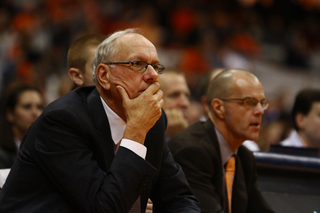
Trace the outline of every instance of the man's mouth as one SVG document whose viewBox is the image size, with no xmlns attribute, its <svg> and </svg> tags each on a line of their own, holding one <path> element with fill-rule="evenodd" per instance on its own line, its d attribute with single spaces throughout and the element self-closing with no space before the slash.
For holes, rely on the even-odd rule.
<svg viewBox="0 0 320 213">
<path fill-rule="evenodd" d="M 251 121 L 250 126 L 259 127 L 260 127 L 261 123 L 259 122 L 252 122 Z"/>
</svg>

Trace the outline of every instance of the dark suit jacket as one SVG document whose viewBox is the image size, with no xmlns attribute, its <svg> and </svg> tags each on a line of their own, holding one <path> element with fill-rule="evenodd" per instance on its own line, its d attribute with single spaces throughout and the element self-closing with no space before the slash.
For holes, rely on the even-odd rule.
<svg viewBox="0 0 320 213">
<path fill-rule="evenodd" d="M 0 169 L 9 168 L 11 168 L 13 164 L 16 159 L 18 150 L 9 150 L 4 147 L 0 146 Z"/>
<path fill-rule="evenodd" d="M 200 200 L 200 207 L 203 213 L 208 213 L 223 212 L 223 202 L 226 190 L 223 186 L 223 170 L 221 160 L 220 148 L 213 124 L 209 118 L 205 123 L 198 122 L 190 126 L 171 139 L 168 144 L 169 148 L 178 164 L 180 164 L 186 175 L 189 183 L 195 195 Z M 236 168 L 233 186 L 232 205 L 232 213 L 259 212 L 264 213 L 269 212 L 273 212 L 263 198 L 257 185 L 257 177 L 255 159 L 252 153 L 244 146 L 240 146 L 237 153 L 236 164 Z"/>
<path fill-rule="evenodd" d="M 164 140 L 164 133 L 166 126 L 166 118 L 164 113 L 147 135 L 145 142 L 147 149 L 146 161 L 126 148 L 120 147 L 115 155 L 109 124 L 98 93 L 95 87 L 83 87 L 71 92 L 49 105 L 30 128 L 22 144 L 16 161 L 0 194 L 0 212 L 69 212 L 108 212 L 112 213 L 119 212 L 127 212 L 138 197 L 141 196 L 141 204 L 143 213 L 149 196 L 154 204 L 154 212 L 199 212 L 196 199 L 192 194 L 181 168 L 175 163 Z"/>
</svg>

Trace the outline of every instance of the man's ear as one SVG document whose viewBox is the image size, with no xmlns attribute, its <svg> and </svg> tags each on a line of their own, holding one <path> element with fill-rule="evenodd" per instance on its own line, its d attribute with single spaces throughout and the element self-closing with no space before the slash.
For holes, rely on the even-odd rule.
<svg viewBox="0 0 320 213">
<path fill-rule="evenodd" d="M 305 117 L 307 117 L 301 113 L 297 113 L 295 117 L 295 122 L 298 128 L 300 129 L 304 129 L 306 124 L 305 123 L 305 119 L 306 121 Z"/>
<path fill-rule="evenodd" d="M 96 74 L 97 80 L 100 86 L 104 88 L 105 90 L 109 90 L 110 88 L 109 74 L 109 70 L 108 66 L 107 66 L 103 64 L 99 64 L 97 68 L 96 69 Z"/>
<path fill-rule="evenodd" d="M 225 115 L 225 110 L 224 105 L 222 101 L 218 99 L 213 99 L 211 102 L 211 106 L 213 110 L 213 112 L 218 118 L 223 119 L 224 119 Z"/>
<path fill-rule="evenodd" d="M 70 68 L 68 72 L 68 74 L 72 81 L 78 86 L 82 86 L 84 85 L 83 76 L 81 72 L 78 68 Z"/>
</svg>

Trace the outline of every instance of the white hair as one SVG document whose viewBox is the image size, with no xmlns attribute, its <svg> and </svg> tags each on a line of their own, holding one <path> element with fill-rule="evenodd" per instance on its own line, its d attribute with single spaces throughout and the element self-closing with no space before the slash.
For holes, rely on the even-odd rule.
<svg viewBox="0 0 320 213">
<path fill-rule="evenodd" d="M 141 30 L 136 28 L 130 28 L 125 30 L 124 30 L 113 33 L 106 38 L 97 48 L 94 59 L 93 60 L 93 81 L 96 85 L 98 83 L 96 74 L 96 70 L 99 64 L 103 62 L 109 62 L 111 58 L 113 58 L 117 51 L 116 47 L 114 45 L 116 39 L 126 34 L 134 33 L 138 34 L 142 34 Z"/>
</svg>

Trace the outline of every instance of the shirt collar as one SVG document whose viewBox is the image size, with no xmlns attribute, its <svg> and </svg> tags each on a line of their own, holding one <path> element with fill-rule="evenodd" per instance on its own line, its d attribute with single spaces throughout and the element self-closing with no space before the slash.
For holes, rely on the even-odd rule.
<svg viewBox="0 0 320 213">
<path fill-rule="evenodd" d="M 126 126 L 126 122 L 125 122 L 109 107 L 106 103 L 101 96 L 100 96 L 103 106 L 109 122 L 111 133 L 112 138 L 116 146 L 118 144 L 123 137 Z"/>
<path fill-rule="evenodd" d="M 17 137 L 14 137 L 14 141 L 17 148 L 18 150 L 20 148 L 21 142 Z"/>
<path fill-rule="evenodd" d="M 230 146 L 219 131 L 217 130 L 219 129 L 215 128 L 216 133 L 220 148 L 221 158 L 222 165 L 224 168 L 224 166 L 230 158 L 231 156 L 236 154 L 237 151 L 233 152 Z"/>
<path fill-rule="evenodd" d="M 304 144 L 300 136 L 296 130 L 292 130 L 289 136 L 290 139 L 292 143 L 292 146 L 297 147 L 303 147 L 304 145 Z"/>
</svg>

